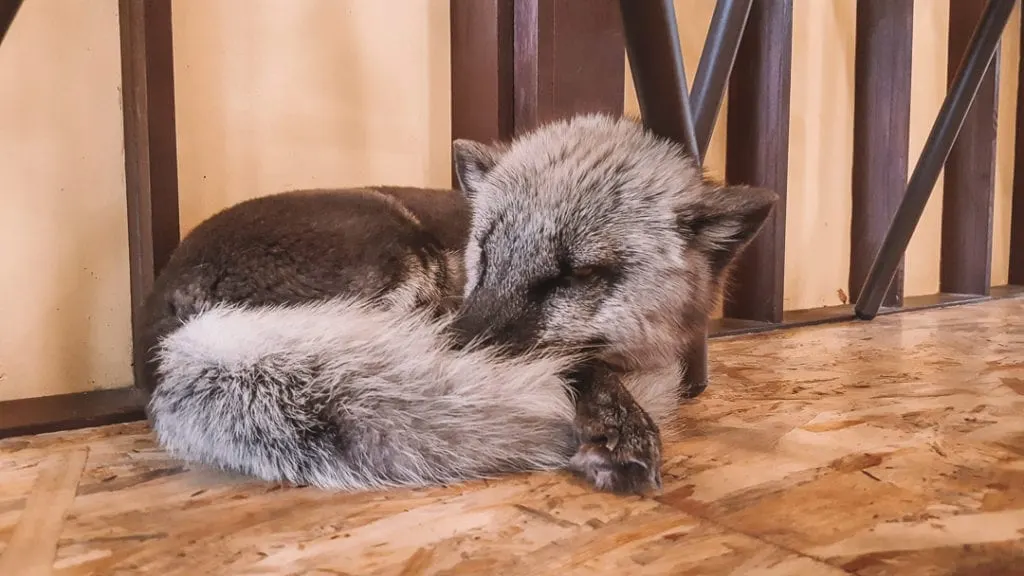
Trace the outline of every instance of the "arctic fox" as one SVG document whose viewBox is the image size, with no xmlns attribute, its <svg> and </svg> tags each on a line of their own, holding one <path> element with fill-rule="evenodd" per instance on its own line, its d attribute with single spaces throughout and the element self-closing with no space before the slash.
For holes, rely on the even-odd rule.
<svg viewBox="0 0 1024 576">
<path fill-rule="evenodd" d="M 550 123 L 507 143 L 454 142 L 453 156 L 461 191 L 386 187 L 358 189 L 293 191 L 246 201 L 216 214 L 187 235 L 156 282 L 146 305 L 146 328 L 136 345 L 145 347 L 151 394 L 147 411 L 160 444 L 177 457 L 268 480 L 347 490 L 451 483 L 521 471 L 569 469 L 604 491 L 642 491 L 660 486 L 661 432 L 673 424 L 681 394 L 681 359 L 702 330 L 736 254 L 755 236 L 776 203 L 772 191 L 711 183 L 677 144 L 656 136 L 632 119 L 585 115 Z"/>
</svg>

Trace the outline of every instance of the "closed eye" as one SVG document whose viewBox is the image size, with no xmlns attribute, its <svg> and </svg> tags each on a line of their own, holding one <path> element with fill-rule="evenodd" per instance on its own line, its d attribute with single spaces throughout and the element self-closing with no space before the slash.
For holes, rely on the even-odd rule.
<svg viewBox="0 0 1024 576">
<path fill-rule="evenodd" d="M 597 267 L 591 266 L 586 266 L 572 270 L 571 275 L 572 278 L 579 281 L 584 281 L 594 278 L 598 273 Z"/>
<path fill-rule="evenodd" d="M 611 276 L 610 271 L 598 266 L 583 266 L 570 269 L 553 276 L 541 280 L 535 283 L 531 289 L 534 294 L 543 295 L 559 290 L 573 289 L 593 284 Z"/>
</svg>

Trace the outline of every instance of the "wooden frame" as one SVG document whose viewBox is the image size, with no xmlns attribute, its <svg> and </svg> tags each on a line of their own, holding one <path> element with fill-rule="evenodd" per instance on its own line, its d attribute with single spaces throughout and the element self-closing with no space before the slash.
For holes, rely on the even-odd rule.
<svg viewBox="0 0 1024 576">
<path fill-rule="evenodd" d="M 452 0 L 452 137 L 496 141 L 559 116 L 582 111 L 622 112 L 623 37 L 616 0 Z M 1011 233 L 1010 286 L 988 288 L 988 271 L 991 249 L 991 165 L 994 147 L 995 70 L 986 73 L 979 96 L 949 160 L 953 181 L 947 174 L 947 203 L 954 206 L 943 225 L 943 294 L 899 299 L 899 283 L 884 294 L 881 308 L 866 315 L 852 305 L 785 313 L 782 309 L 785 217 L 784 203 L 740 263 L 737 290 L 726 306 L 726 318 L 710 323 L 710 337 L 756 332 L 974 302 L 1024 294 L 1024 183 L 1024 167 L 1015 176 Z M 132 306 L 134 312 L 178 241 L 178 217 L 171 0 L 119 0 L 120 10 Z M 901 68 L 909 65 L 910 0 L 862 0 L 858 5 L 858 62 L 855 125 L 855 167 L 854 202 L 855 235 L 850 267 L 864 265 L 888 238 L 878 222 L 892 217 L 894 199 L 902 194 L 895 184 L 906 178 L 907 158 L 891 151 L 905 149 L 909 85 Z M 727 178 L 733 182 L 769 186 L 785 198 L 787 161 L 792 0 L 722 0 L 719 26 L 750 11 L 731 77 Z M 138 420 L 144 417 L 142 391 L 129 388 L 0 402 L 0 437 Z M 965 79 L 981 72 L 983 53 L 960 68 L 958 55 L 968 46 L 988 46 L 1000 31 L 1010 0 L 989 0 L 981 26 L 974 28 L 982 9 L 967 0 L 952 0 L 950 73 L 963 67 Z M 22 0 L 0 0 L 0 37 L 1 41 Z M 1024 134 L 1024 91 L 1019 91 L 1017 133 Z M 955 239 L 982 238 L 967 251 L 952 246 Z M 1024 166 L 1024 137 L 1018 137 L 1015 166 Z M 946 112 L 964 109 L 956 100 Z M 1024 81 L 1024 61 L 1017 74 Z M 755 143 L 773 141 L 770 149 Z M 881 50 L 888 58 L 872 58 Z M 868 274 L 850 271 L 857 279 Z"/>
<path fill-rule="evenodd" d="M 123 97 L 125 164 L 133 335 L 139 332 L 143 300 L 151 289 L 155 276 L 166 263 L 179 241 L 179 219 L 171 7 L 171 0 L 119 0 Z M 145 378 L 141 347 L 134 346 L 133 363 L 136 386 L 142 387 Z"/>
<path fill-rule="evenodd" d="M 15 436 L 28 435 L 136 421 L 145 419 L 144 399 L 141 391 L 134 387 L 65 394 L 0 402 L 0 439 Z"/>
<path fill-rule="evenodd" d="M 167 261 L 179 240 L 179 221 L 171 16 L 171 0 L 119 0 L 119 16 L 122 74 L 122 86 L 130 281 L 133 334 L 137 333 L 141 303 L 151 287 L 156 274 Z M 132 355 L 136 387 L 85 392 L 0 402 L 0 437 L 60 430 L 135 420 L 144 418 L 144 399 L 137 387 L 143 382 L 139 350 Z M 21 4 L 21 0 L 0 0 L 0 41 L 5 34 Z"/>
</svg>

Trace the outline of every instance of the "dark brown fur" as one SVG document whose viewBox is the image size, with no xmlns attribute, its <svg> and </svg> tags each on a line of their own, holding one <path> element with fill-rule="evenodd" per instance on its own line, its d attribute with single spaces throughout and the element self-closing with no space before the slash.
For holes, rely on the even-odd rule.
<svg viewBox="0 0 1024 576">
<path fill-rule="evenodd" d="M 432 264 L 444 272 L 435 278 L 446 293 L 459 294 L 461 271 L 449 271 L 444 252 L 462 252 L 469 226 L 469 206 L 457 191 L 390 187 L 335 190 L 299 190 L 252 199 L 228 208 L 201 223 L 185 237 L 157 279 L 144 309 L 146 330 L 137 344 L 150 351 L 161 337 L 204 308 L 218 302 L 262 306 L 296 304 L 346 295 L 375 299 Z M 453 311 L 457 300 L 422 304 L 435 306 L 440 311 Z M 147 358 L 148 390 L 155 385 L 153 358 Z M 415 271 L 409 264 L 418 261 L 422 267 Z"/>
</svg>

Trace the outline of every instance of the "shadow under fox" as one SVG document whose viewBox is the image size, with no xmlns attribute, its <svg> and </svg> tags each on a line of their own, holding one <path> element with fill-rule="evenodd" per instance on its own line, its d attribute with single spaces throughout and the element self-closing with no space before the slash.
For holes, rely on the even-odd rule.
<svg viewBox="0 0 1024 576">
<path fill-rule="evenodd" d="M 660 487 L 661 434 L 674 423 L 680 398 L 681 360 L 702 332 L 733 259 L 763 225 L 776 201 L 771 191 L 710 183 L 678 145 L 655 136 L 632 120 L 590 114 L 552 123 L 507 143 L 455 142 L 454 159 L 461 191 L 388 187 L 288 192 L 242 202 L 204 221 L 184 239 L 157 280 L 145 308 L 145 329 L 136 345 L 146 348 L 150 390 L 149 415 L 160 443 L 177 457 L 265 479 L 349 490 L 455 482 L 519 471 L 570 469 L 601 490 L 634 491 Z"/>
</svg>

